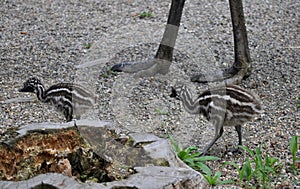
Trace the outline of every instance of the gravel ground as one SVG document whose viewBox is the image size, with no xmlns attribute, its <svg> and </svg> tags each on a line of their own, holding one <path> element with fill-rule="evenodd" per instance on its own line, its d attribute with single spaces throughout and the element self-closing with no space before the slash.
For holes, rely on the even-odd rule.
<svg viewBox="0 0 300 189">
<path fill-rule="evenodd" d="M 196 145 L 201 148 L 211 140 L 213 130 L 201 117 L 190 115 L 184 111 L 180 103 L 169 97 L 171 86 L 178 82 L 185 83 L 191 88 L 195 95 L 210 86 L 190 83 L 188 76 L 196 72 L 206 72 L 212 69 L 221 69 L 230 65 L 233 60 L 233 44 L 228 1 L 186 1 L 172 66 L 169 75 L 146 78 L 134 78 L 130 75 L 121 73 L 115 74 L 108 71 L 108 67 L 118 62 L 144 60 L 154 55 L 163 33 L 169 8 L 170 1 L 152 2 L 127 0 L 114 2 L 104 2 L 93 0 L 82 1 L 76 0 L 67 3 L 55 0 L 51 1 L 39 1 L 33 0 L 13 1 L 1 1 L 0 44 L 1 53 L 0 88 L 1 113 L 0 118 L 0 132 L 2 141 L 8 138 L 7 132 L 29 123 L 50 121 L 62 122 L 64 118 L 50 107 L 39 102 L 29 94 L 19 94 L 18 89 L 29 76 L 39 76 L 47 87 L 58 82 L 83 82 L 99 97 L 92 116 L 104 120 L 111 120 L 121 127 L 137 132 L 151 132 L 163 137 L 169 132 L 184 146 Z M 300 90 L 299 21 L 300 3 L 296 1 L 268 1 L 263 3 L 257 0 L 246 0 L 244 4 L 253 69 L 252 75 L 241 84 L 261 97 L 265 112 L 255 121 L 244 125 L 243 129 L 244 145 L 255 148 L 261 143 L 265 144 L 269 155 L 278 158 L 287 166 L 291 161 L 291 154 L 289 150 L 289 141 L 292 136 L 300 134 L 300 112 L 297 106 Z M 224 161 L 243 162 L 245 156 L 231 154 L 228 149 L 233 148 L 237 141 L 236 133 L 230 128 L 225 128 L 223 138 L 219 140 L 211 150 L 211 154 L 222 158 L 218 162 L 210 165 L 213 170 L 222 170 L 223 178 L 236 178 L 236 171 L 229 167 L 221 167 Z M 289 169 L 283 169 L 281 174 L 274 184 L 279 188 L 283 185 L 287 188 L 297 187 L 295 181 L 300 177 L 291 174 Z M 139 14 L 144 11 L 152 11 L 151 18 L 140 18 Z"/>
</svg>

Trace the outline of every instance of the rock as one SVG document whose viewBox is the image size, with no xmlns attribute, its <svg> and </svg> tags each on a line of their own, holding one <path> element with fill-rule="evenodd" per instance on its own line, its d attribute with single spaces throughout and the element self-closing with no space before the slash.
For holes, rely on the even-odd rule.
<svg viewBox="0 0 300 189">
<path fill-rule="evenodd" d="M 122 131 L 115 132 L 117 129 L 109 122 L 105 122 L 90 120 L 81 120 L 76 122 L 76 128 L 73 123 L 61 124 L 46 123 L 38 124 L 33 124 L 23 127 L 18 131 L 19 135 L 13 142 L 8 142 L 11 146 L 1 146 L 2 154 L 0 165 L 3 169 L 5 161 L 10 159 L 9 153 L 19 154 L 18 158 L 9 164 L 13 165 L 18 164 L 25 161 L 34 159 L 34 166 L 30 165 L 26 169 L 34 167 L 35 169 L 25 173 L 26 177 L 20 178 L 13 174 L 4 181 L 0 181 L 0 188 L 18 188 L 22 189 L 55 188 L 59 189 L 94 188 L 132 188 L 153 189 L 164 188 L 168 189 L 175 188 L 207 188 L 208 185 L 200 173 L 196 172 L 181 161 L 173 151 L 171 146 L 168 140 L 160 138 L 152 134 L 142 133 L 131 133 L 126 136 Z M 97 172 L 99 168 L 104 168 L 101 172 Z M 106 179 L 102 184 L 100 178 Z M 17 168 L 14 168 L 16 173 L 18 172 Z M 83 180 L 82 177 L 88 177 Z"/>
<path fill-rule="evenodd" d="M 185 168 L 171 167 L 164 167 L 155 166 L 151 167 L 135 167 L 137 173 L 132 175 L 128 179 L 104 184 L 100 183 L 81 183 L 77 182 L 74 178 L 68 177 L 60 174 L 54 173 L 42 174 L 25 181 L 14 182 L 8 181 L 1 181 L 0 186 L 3 189 L 9 189 L 13 188 L 18 189 L 36 189 L 48 186 L 44 188 L 57 189 L 80 189 L 84 188 L 95 189 L 127 188 L 154 189 L 161 189 L 159 188 L 170 189 L 183 188 L 187 189 L 191 188 L 195 188 L 199 189 L 208 187 L 199 174 L 195 172 Z"/>
<path fill-rule="evenodd" d="M 188 168 L 172 167 L 150 166 L 152 167 L 136 167 L 135 169 L 138 173 L 132 175 L 127 179 L 123 181 L 118 181 L 112 182 L 107 185 L 108 188 L 117 187 L 134 187 L 144 189 L 157 189 L 162 188 L 166 189 L 185 188 L 185 189 L 192 188 L 196 188 L 198 189 L 203 188 L 207 188 L 208 186 L 204 181 L 200 174 Z"/>
</svg>

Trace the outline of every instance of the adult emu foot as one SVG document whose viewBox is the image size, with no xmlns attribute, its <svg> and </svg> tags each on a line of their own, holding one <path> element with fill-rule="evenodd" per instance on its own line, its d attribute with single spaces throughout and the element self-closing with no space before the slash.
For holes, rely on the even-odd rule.
<svg viewBox="0 0 300 189">
<path fill-rule="evenodd" d="M 172 62 L 173 52 L 178 33 L 179 29 L 180 22 L 185 1 L 186 0 L 172 0 L 171 6 L 169 11 L 169 15 L 167 20 L 167 24 L 161 41 L 156 54 L 153 59 L 149 59 L 145 61 L 141 62 L 127 62 L 119 63 L 111 67 L 112 72 L 113 71 L 131 73 L 135 73 L 135 77 L 146 77 L 153 76 L 157 74 L 164 74 L 168 73 L 170 66 Z"/>
<path fill-rule="evenodd" d="M 157 74 L 164 74 L 168 73 L 171 63 L 170 61 L 156 58 L 152 58 L 142 62 L 124 62 L 116 64 L 111 67 L 111 71 L 120 72 L 130 73 L 134 73 L 136 77 L 149 77 L 153 76 Z"/>
<path fill-rule="evenodd" d="M 238 67 L 234 65 L 230 67 L 221 71 L 211 72 L 209 72 L 205 74 L 200 73 L 192 76 L 191 79 L 192 82 L 204 83 L 213 82 L 223 81 L 229 84 L 240 84 L 242 80 L 250 76 L 251 72 L 251 68 L 248 67 L 244 68 L 238 68 Z"/>
</svg>

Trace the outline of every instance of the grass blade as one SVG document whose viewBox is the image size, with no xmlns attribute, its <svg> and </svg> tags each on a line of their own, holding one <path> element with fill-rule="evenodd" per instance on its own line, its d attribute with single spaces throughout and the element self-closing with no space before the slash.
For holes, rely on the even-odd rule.
<svg viewBox="0 0 300 189">
<path fill-rule="evenodd" d="M 294 162 L 295 160 L 296 154 L 299 147 L 298 146 L 298 136 L 293 136 L 290 141 L 290 149 L 292 154 L 293 160 Z"/>
</svg>

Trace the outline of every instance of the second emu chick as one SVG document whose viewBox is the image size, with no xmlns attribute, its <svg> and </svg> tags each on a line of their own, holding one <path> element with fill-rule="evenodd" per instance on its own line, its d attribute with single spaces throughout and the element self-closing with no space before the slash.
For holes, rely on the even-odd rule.
<svg viewBox="0 0 300 189">
<path fill-rule="evenodd" d="M 207 152 L 213 145 L 223 134 L 223 126 L 234 126 L 238 134 L 238 144 L 242 146 L 242 136 L 241 125 L 251 120 L 262 112 L 262 107 L 260 102 L 258 98 L 250 92 L 236 85 L 228 85 L 211 89 L 203 92 L 199 97 L 193 100 L 190 92 L 186 86 L 181 85 L 171 89 L 173 90 L 170 96 L 181 100 L 185 109 L 192 114 L 201 114 L 210 122 L 214 125 L 215 129 L 215 134 L 213 140 L 203 149 L 202 155 L 205 155 Z"/>
<path fill-rule="evenodd" d="M 67 122 L 72 121 L 74 114 L 78 118 L 80 118 L 80 115 L 87 111 L 87 110 L 92 108 L 95 102 L 95 97 L 92 92 L 89 91 L 80 85 L 78 85 L 71 83 L 60 83 L 53 85 L 46 90 L 44 86 L 39 79 L 35 77 L 31 77 L 23 84 L 23 88 L 19 89 L 19 92 L 26 92 L 35 93 L 40 101 L 46 103 L 50 103 L 54 105 L 59 111 L 63 113 L 65 117 Z"/>
</svg>

